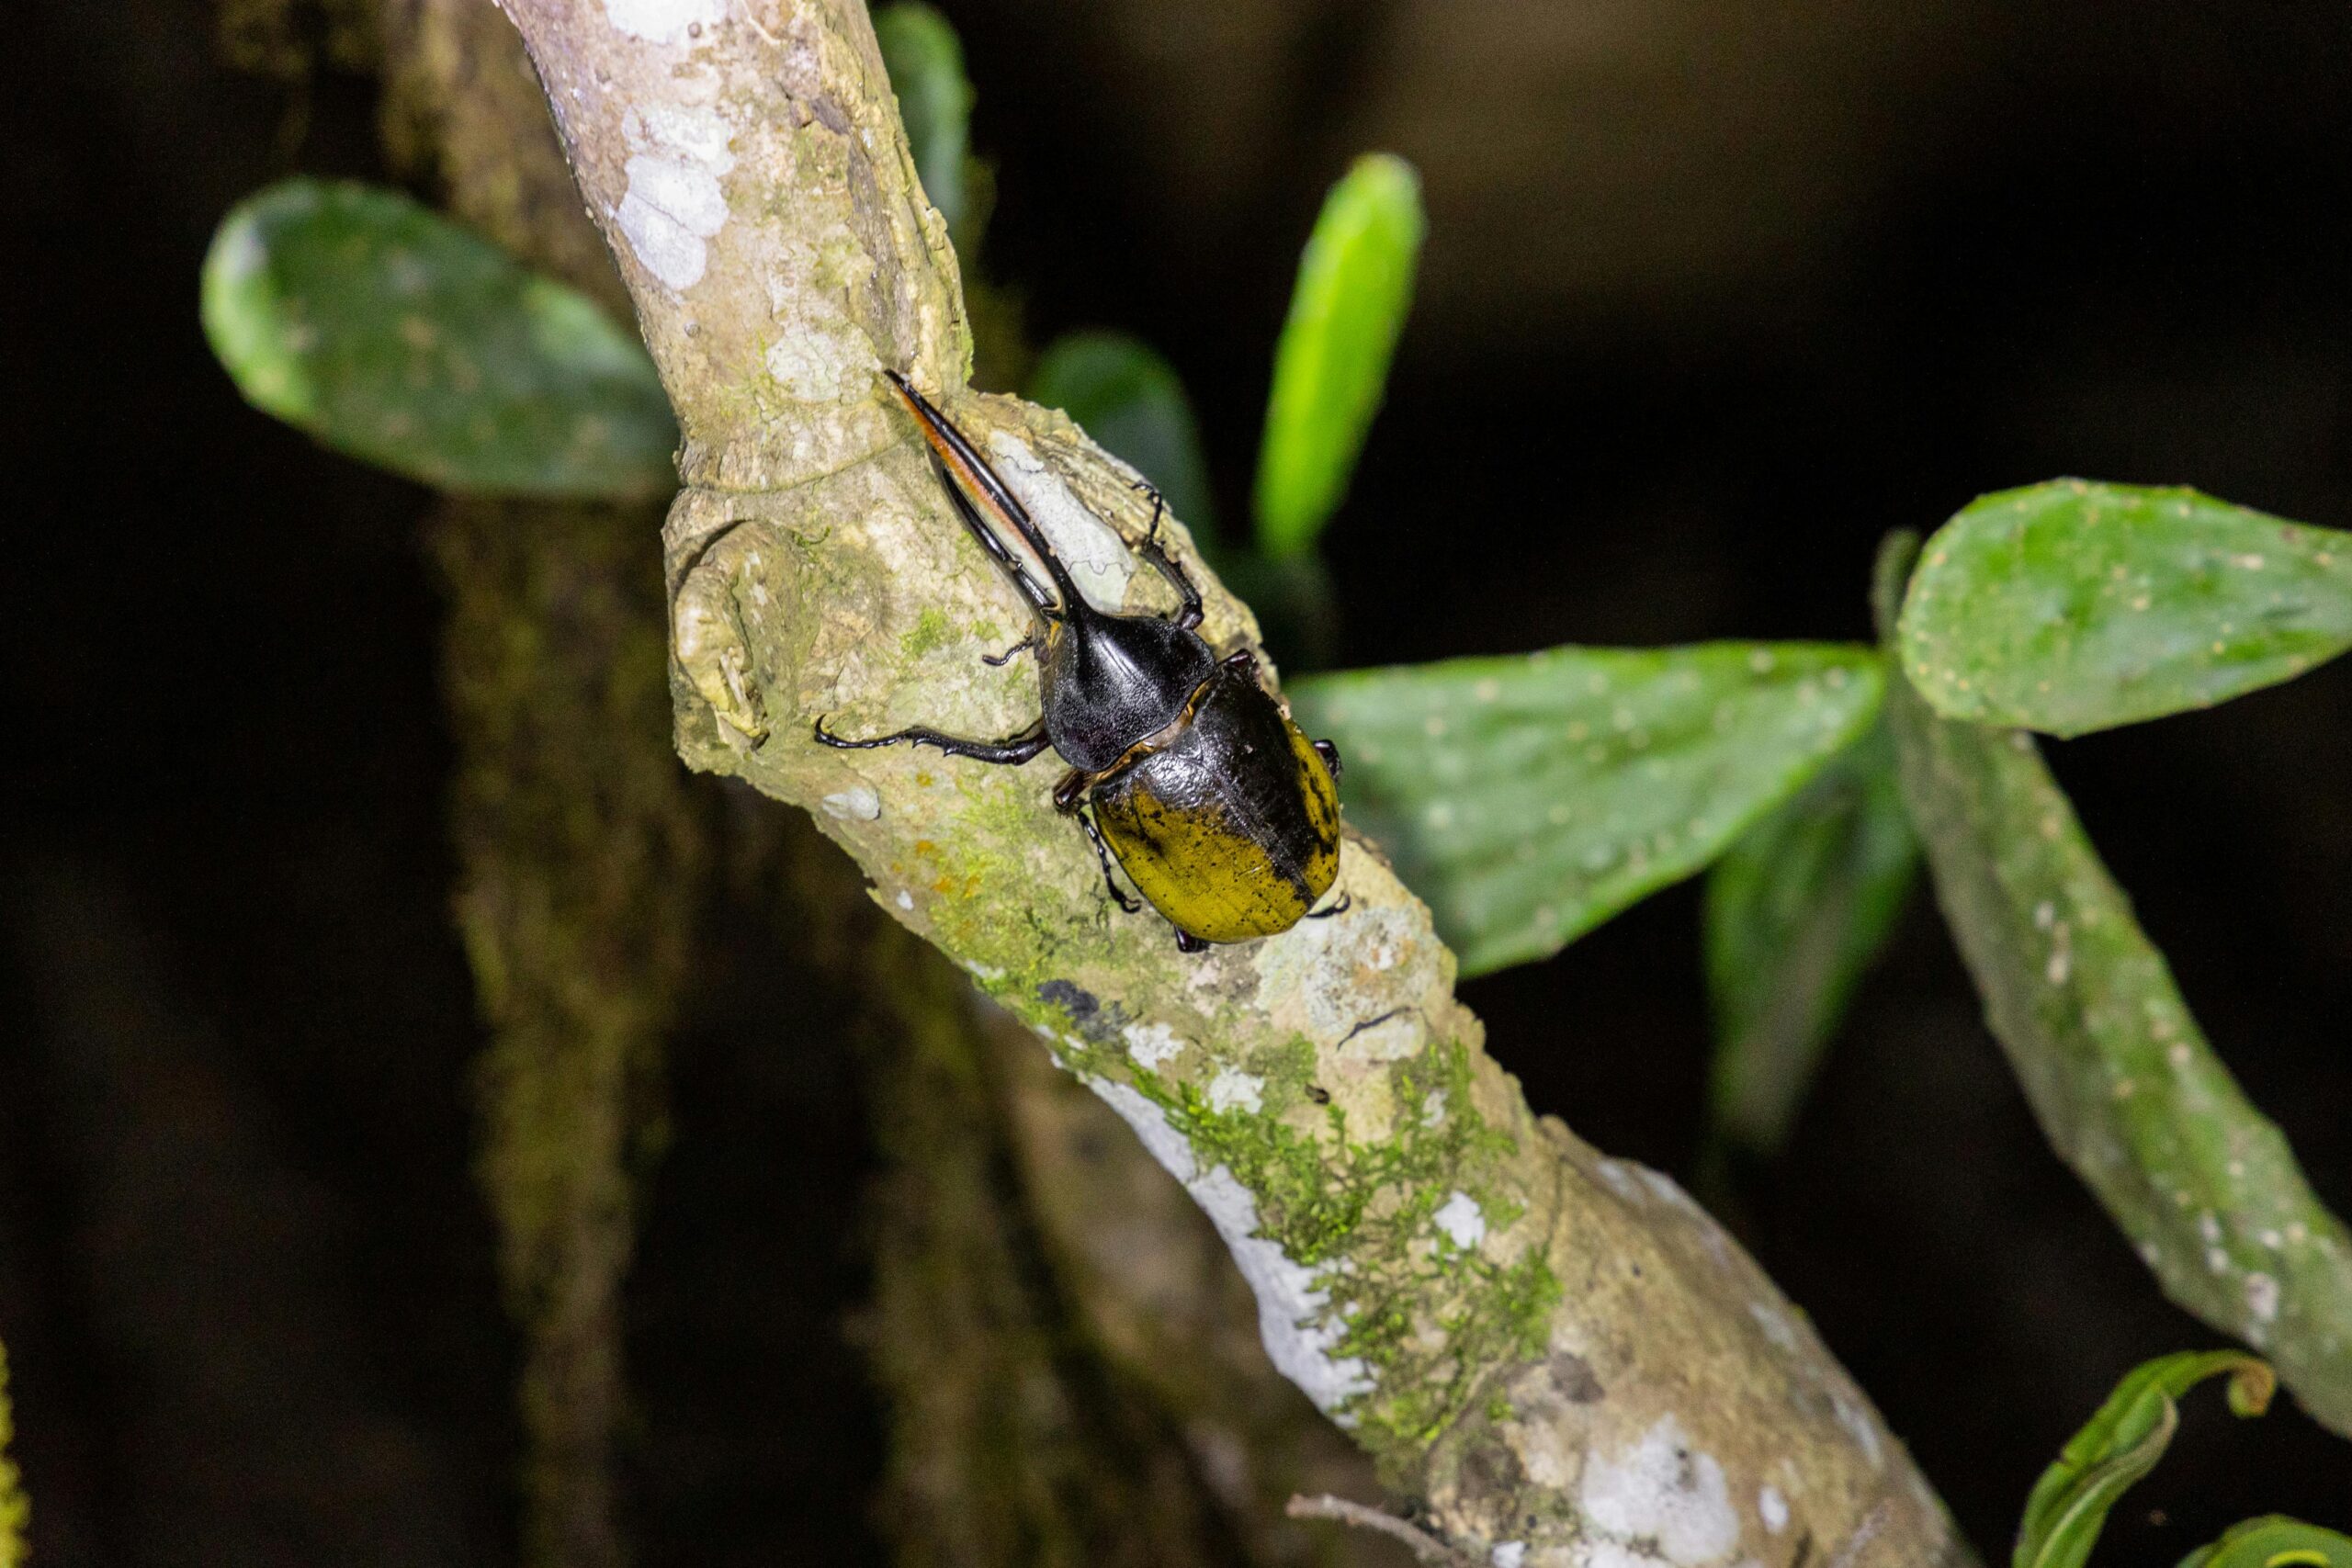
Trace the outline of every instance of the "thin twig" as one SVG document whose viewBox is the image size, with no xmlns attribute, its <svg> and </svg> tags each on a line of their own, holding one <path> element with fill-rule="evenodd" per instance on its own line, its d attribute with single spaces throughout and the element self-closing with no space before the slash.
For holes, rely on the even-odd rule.
<svg viewBox="0 0 2352 1568">
<path fill-rule="evenodd" d="M 1373 1507 L 1327 1494 L 1317 1496 L 1293 1495 L 1284 1508 L 1288 1517 L 1326 1519 L 1385 1534 L 1404 1543 L 1419 1562 L 1449 1568 L 1472 1568 L 1475 1560 L 1410 1522 Z"/>
</svg>

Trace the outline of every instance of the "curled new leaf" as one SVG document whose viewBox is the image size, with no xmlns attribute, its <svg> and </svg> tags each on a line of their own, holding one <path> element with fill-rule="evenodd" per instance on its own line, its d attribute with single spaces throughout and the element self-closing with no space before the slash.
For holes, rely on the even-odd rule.
<svg viewBox="0 0 2352 1568">
<path fill-rule="evenodd" d="M 1924 845 L 1939 900 L 1984 1004 L 1987 1017 L 2050 1142 L 2135 1244 L 2170 1298 L 2213 1326 L 2264 1349 L 2300 1400 L 2322 1422 L 2352 1436 L 2352 1235 L 2312 1191 L 2283 1134 L 2247 1099 L 2205 1040 L 2160 954 L 2141 929 L 2028 734 L 1939 719 L 1906 682 L 1890 681 L 1884 711 L 1897 748 L 1903 791 Z M 1880 579 L 1883 619 L 1899 597 L 1906 559 L 1891 547 Z"/>
<path fill-rule="evenodd" d="M 639 341 L 577 292 L 525 269 L 492 245 L 391 189 L 293 178 L 269 187 L 233 209 L 217 231 L 203 267 L 201 317 L 214 352 L 249 401 L 335 448 L 437 488 L 458 492 L 611 497 L 657 494 L 674 486 L 675 423 L 651 363 Z"/>
<path fill-rule="evenodd" d="M 1119 457 L 1159 488 L 1171 511 L 1197 531 L 1211 523 L 1209 485 L 1193 412 L 1178 373 L 1155 350 L 1129 334 L 1102 331 L 1065 333 L 1047 347 L 1032 375 L 1026 395 L 1035 403 L 1062 409 L 1100 446 Z"/>
<path fill-rule="evenodd" d="M 1640 898 L 1705 866 L 1756 819 L 1785 800 L 1871 721 L 1882 690 L 1876 658 L 1866 649 L 1837 645 L 1725 643 L 1658 649 L 1560 649 L 1527 656 L 1472 659 L 1307 678 L 1290 687 L 1302 724 L 1340 744 L 1349 818 L 1388 849 L 1403 879 L 1425 900 L 1468 975 L 1547 955 Z"/>
<path fill-rule="evenodd" d="M 2205 706 L 2290 678 L 2352 647 L 2352 535 L 2295 525 L 2181 489 L 2156 489 L 2064 480 L 1984 497 L 1962 511 L 1930 540 L 1902 609 L 1899 655 L 1907 676 L 1943 716 L 2074 735 Z"/>
<path fill-rule="evenodd" d="M 1392 155 L 1374 154 L 1360 158 L 1329 194 L 1304 253 L 1276 355 L 1255 491 L 1259 547 L 1277 559 L 1309 550 L 1345 491 L 1385 387 L 1392 355 L 1410 302 L 1415 268 L 1425 227 L 1418 175 L 1410 164 Z"/>
<path fill-rule="evenodd" d="M 2186 1556 L 2177 1568 L 2352 1568 L 2352 1539 L 2335 1530 L 2314 1526 L 2283 1516 L 2273 1515 L 2244 1521 L 2226 1531 L 2219 1540 Z"/>
<path fill-rule="evenodd" d="M 2153 1470 L 2168 1447 L 2179 1421 L 2176 1402 L 2199 1381 L 2227 1374 L 2230 1408 L 2240 1416 L 2259 1416 L 2267 1408 L 2276 1382 L 2265 1362 L 2239 1351 L 2178 1352 L 2134 1367 L 2039 1479 L 2028 1500 L 2013 1556 L 2013 1568 L 2083 1568 L 2112 1507 L 2125 1491 Z"/>
<path fill-rule="evenodd" d="M 976 95 L 967 76 L 961 42 L 950 22 L 933 6 L 911 0 L 876 8 L 871 18 L 924 194 L 952 230 L 959 230 L 968 213 L 967 166 L 969 118 Z"/>
<path fill-rule="evenodd" d="M 1883 727 L 1874 726 L 1792 799 L 1745 832 L 1709 873 L 1705 904 L 1705 955 L 1716 1038 L 1711 1086 L 1713 1122 L 1733 1144 L 1769 1156 L 1781 1145 L 1820 1059 L 1858 984 L 1904 908 L 1915 878 L 1918 852 L 1895 778 L 1893 746 Z"/>
</svg>

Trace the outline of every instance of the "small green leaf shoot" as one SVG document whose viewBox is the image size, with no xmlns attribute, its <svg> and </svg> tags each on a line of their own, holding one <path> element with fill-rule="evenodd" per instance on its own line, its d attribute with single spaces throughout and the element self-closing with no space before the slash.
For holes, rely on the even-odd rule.
<svg viewBox="0 0 2352 1568">
<path fill-rule="evenodd" d="M 1277 346 L 1255 489 L 1258 548 L 1277 560 L 1310 551 L 1343 496 L 1385 389 L 1390 364 L 1410 302 L 1417 260 L 1425 228 L 1418 175 L 1410 164 L 1392 155 L 1361 157 L 1329 192 L 1302 256 L 1287 318 Z"/>
</svg>

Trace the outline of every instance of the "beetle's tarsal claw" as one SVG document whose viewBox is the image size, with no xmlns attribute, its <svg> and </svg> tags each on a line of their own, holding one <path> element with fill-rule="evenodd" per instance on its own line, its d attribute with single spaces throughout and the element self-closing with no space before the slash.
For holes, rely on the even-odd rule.
<svg viewBox="0 0 2352 1568">
<path fill-rule="evenodd" d="M 1332 904 L 1321 909 L 1310 911 L 1306 918 L 1312 919 L 1327 919 L 1346 913 L 1352 906 L 1352 894 L 1342 890 L 1340 897 Z"/>
</svg>

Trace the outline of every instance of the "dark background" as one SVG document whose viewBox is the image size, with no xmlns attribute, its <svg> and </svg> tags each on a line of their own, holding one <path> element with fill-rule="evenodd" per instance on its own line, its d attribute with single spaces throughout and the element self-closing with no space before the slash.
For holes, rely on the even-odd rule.
<svg viewBox="0 0 2352 1568">
<path fill-rule="evenodd" d="M 1226 518 L 1243 516 L 1273 335 L 1320 192 L 1357 150 L 1389 148 L 1420 165 L 1432 220 L 1421 293 L 1354 494 L 1328 540 L 1351 663 L 1594 642 L 1867 635 L 1867 560 L 1887 528 L 1930 528 L 1976 492 L 2062 474 L 2181 483 L 2322 525 L 2352 522 L 2351 14 L 2337 6 L 1588 0 L 1578 5 L 950 0 L 980 94 L 974 139 L 1000 171 L 988 271 L 1023 298 L 1031 334 L 1118 325 L 1164 348 L 1197 401 Z M 372 85 L 330 72 L 295 90 L 228 73 L 196 0 L 31 0 L 0 58 L 0 311 L 8 493 L 0 692 L 16 761 L 0 778 L 0 1308 L 44 1562 L 307 1560 L 490 1561 L 509 1550 L 513 1352 L 468 1168 L 471 987 L 448 922 L 436 593 L 416 542 L 424 493 L 324 454 L 238 402 L 197 331 L 195 267 L 220 210 L 281 172 L 375 173 Z M 1984 1550 L 2002 1554 L 2030 1479 L 2128 1365 L 2215 1337 L 2162 1303 L 2132 1252 L 2042 1145 L 1924 898 L 1866 990 L 1784 1161 L 1743 1186 L 1750 1242 L 1886 1411 Z M 878 1561 L 861 1505 L 882 1460 L 877 1423 L 840 1321 L 862 1298 L 854 1075 L 821 1050 L 750 1051 L 686 1033 L 673 1064 L 673 1151 L 654 1186 L 632 1326 L 647 1561 Z M 2352 1206 L 2352 661 L 2217 711 L 2050 750 L 2219 1047 L 2340 1213 Z M 1700 1140 L 1706 1025 L 1690 887 L 1656 897 L 1556 958 L 1464 987 L 1533 1100 L 1603 1146 L 1689 1177 Z M 2352 1527 L 2352 1451 L 2290 1408 L 2239 1425 L 2200 1394 L 2172 1459 L 2132 1497 L 2102 1560 L 2167 1562 L 2239 1517 L 2276 1509 Z"/>
</svg>

